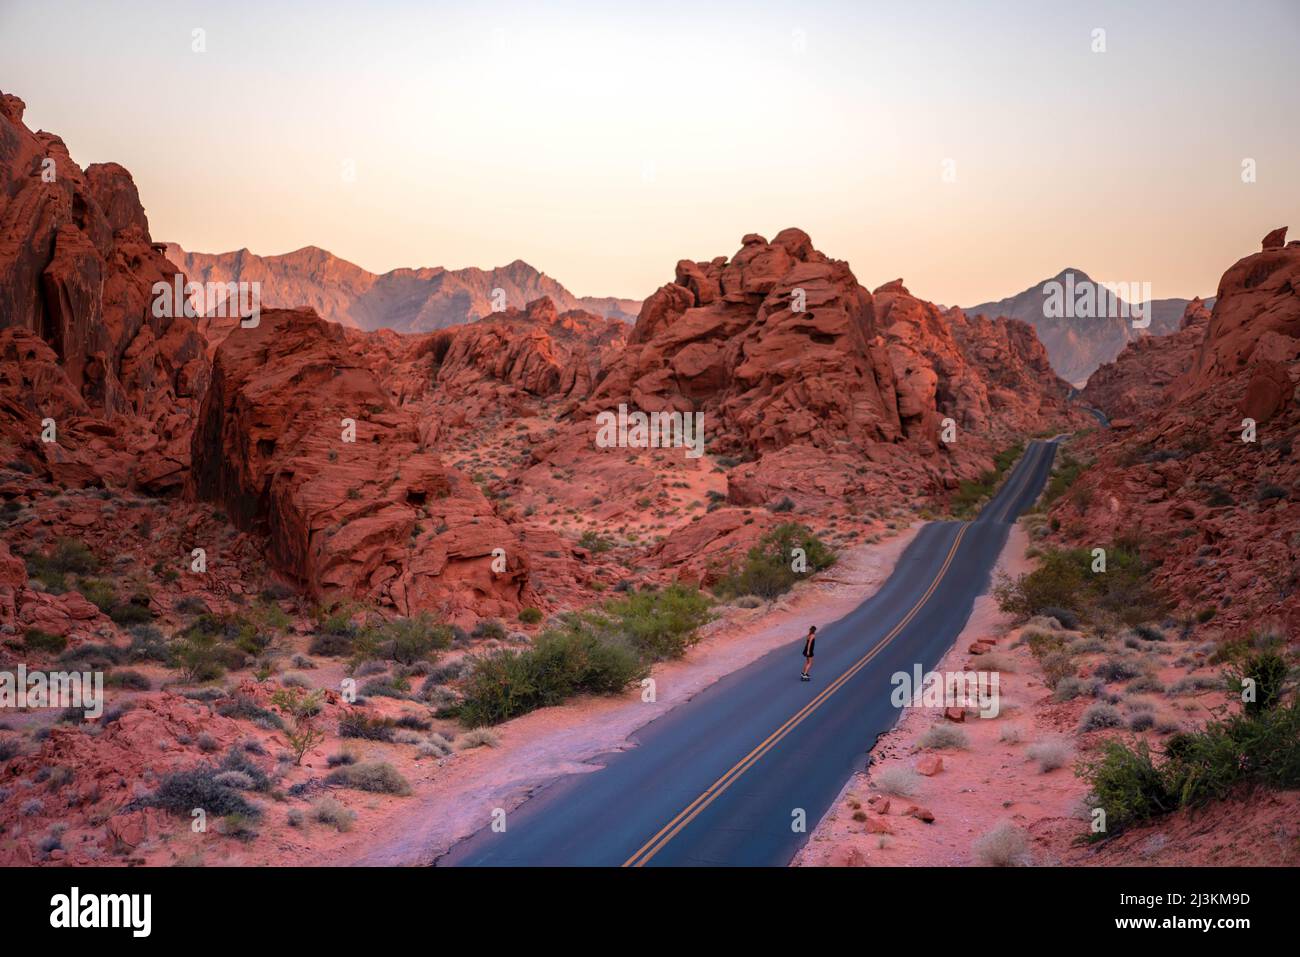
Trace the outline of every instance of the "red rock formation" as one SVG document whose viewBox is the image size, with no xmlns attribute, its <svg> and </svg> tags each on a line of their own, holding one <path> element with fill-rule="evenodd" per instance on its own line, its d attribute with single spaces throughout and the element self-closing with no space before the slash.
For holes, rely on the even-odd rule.
<svg viewBox="0 0 1300 957">
<path fill-rule="evenodd" d="M 1112 419 L 1129 419 L 1145 416 L 1172 397 L 1167 394 L 1169 386 L 1191 369 L 1205 337 L 1211 313 L 1198 298 L 1188 305 L 1179 331 L 1165 337 L 1144 337 L 1131 342 L 1113 362 L 1101 366 L 1093 373 L 1079 398 L 1084 404 L 1102 410 Z"/>
<path fill-rule="evenodd" d="M 406 614 L 435 607 L 457 621 L 517 612 L 528 596 L 527 561 L 523 547 L 475 485 L 420 443 L 415 416 L 395 406 L 383 385 L 349 350 L 344 331 L 306 311 L 268 310 L 257 328 L 234 330 L 217 351 L 212 375 L 193 440 L 193 492 L 200 498 L 221 502 L 236 525 L 266 534 L 274 562 L 318 598 L 361 597 L 389 605 Z M 504 570 L 493 571 L 493 549 L 503 549 Z M 344 441 L 345 419 L 355 423 L 355 442 Z"/>
<path fill-rule="evenodd" d="M 1237 262 L 1221 278 L 1209 329 L 1191 370 L 1175 385 L 1174 392 L 1179 398 L 1194 395 L 1226 379 L 1237 376 L 1250 365 L 1265 360 L 1287 364 L 1300 358 L 1300 276 L 1300 243 L 1280 245 L 1287 229 L 1281 228 L 1265 237 L 1262 250 Z"/>
<path fill-rule="evenodd" d="M 5 197 L 0 223 L 0 408 L 6 430 L 35 460 L 69 484 L 135 484 L 154 491 L 177 487 L 188 462 L 188 422 L 207 379 L 202 341 L 190 319 L 153 315 L 153 283 L 170 282 L 176 270 L 151 244 L 147 220 L 130 174 L 115 164 L 97 164 L 82 170 L 72 161 L 62 140 L 45 132 L 31 133 L 22 122 L 24 104 L 15 96 L 0 93 L 0 191 Z M 42 443 L 40 421 L 54 417 L 59 441 Z"/>
<path fill-rule="evenodd" d="M 787 228 L 770 243 L 752 233 L 732 260 L 678 264 L 676 282 L 661 288 L 646 303 L 624 354 L 615 361 L 584 408 L 590 414 L 624 403 L 645 411 L 703 412 L 712 451 L 767 454 L 793 445 L 862 454 L 875 445 L 903 443 L 927 459 L 940 487 L 988 466 L 988 450 L 1013 432 L 1043 425 L 1048 418 L 1066 419 L 1066 386 L 1051 373 L 1043 352 L 1024 325 L 967 319 L 958 311 L 946 316 L 934 306 L 912 297 L 899 280 L 870 293 L 858 284 L 847 265 L 817 252 L 804 232 Z M 939 442 L 941 419 L 952 416 L 966 441 L 949 446 Z M 996 384 L 992 397 L 985 379 L 996 368 Z"/>
<path fill-rule="evenodd" d="M 1097 387 L 1097 401 L 1133 416 L 1128 430 L 1095 433 L 1082 444 L 1082 453 L 1096 459 L 1079 479 L 1076 492 L 1059 500 L 1052 510 L 1067 539 L 1101 545 L 1124 535 L 1136 535 L 1152 558 L 1159 558 L 1156 580 L 1188 612 L 1216 606 L 1215 624 L 1232 636 L 1275 626 L 1293 641 L 1300 632 L 1300 464 L 1294 447 L 1300 430 L 1300 243 L 1279 247 L 1274 233 L 1260 252 L 1242 259 L 1225 272 L 1209 319 L 1191 308 L 1184 330 L 1171 337 L 1131 346 Z M 1146 369 L 1164 388 L 1134 385 Z M 1253 442 L 1247 428 L 1246 417 L 1255 420 Z"/>
</svg>

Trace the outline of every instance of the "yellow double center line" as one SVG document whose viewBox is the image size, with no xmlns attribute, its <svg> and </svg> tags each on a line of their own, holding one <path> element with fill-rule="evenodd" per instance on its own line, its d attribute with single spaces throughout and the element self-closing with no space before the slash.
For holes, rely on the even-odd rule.
<svg viewBox="0 0 1300 957">
<path fill-rule="evenodd" d="M 749 769 L 859 671 L 905 628 L 934 593 L 950 566 L 969 525 L 963 524 L 933 581 L 922 596 L 880 642 L 837 678 L 824 690 L 720 777 L 630 857 L 624 862 L 623 866 L 643 866 Z"/>
</svg>

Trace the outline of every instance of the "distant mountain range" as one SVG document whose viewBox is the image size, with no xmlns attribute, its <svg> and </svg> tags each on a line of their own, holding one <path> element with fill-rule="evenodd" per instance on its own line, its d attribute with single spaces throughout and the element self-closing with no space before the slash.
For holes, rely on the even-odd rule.
<svg viewBox="0 0 1300 957">
<path fill-rule="evenodd" d="M 1059 309 L 1049 310 L 1049 298 L 1068 289 L 1081 290 L 1094 281 L 1081 269 L 1067 268 L 1056 275 L 1008 298 L 965 308 L 967 315 L 1003 316 L 1021 320 L 1033 326 L 1057 374 L 1080 388 L 1098 367 L 1115 359 L 1128 343 L 1147 335 L 1163 336 L 1178 331 L 1184 311 L 1191 300 L 1179 298 L 1153 299 L 1150 304 L 1150 325 L 1136 329 L 1127 301 L 1096 286 L 1100 306 L 1088 315 L 1061 315 Z M 1211 298 L 1205 301 L 1208 309 L 1214 304 Z"/>
<path fill-rule="evenodd" d="M 560 312 L 577 309 L 632 323 L 640 310 L 641 301 L 609 297 L 577 297 L 562 285 L 521 260 L 493 269 L 404 268 L 377 275 L 313 245 L 283 255 L 259 256 L 246 249 L 216 254 L 189 252 L 173 242 L 166 245 L 166 257 L 196 283 L 259 282 L 262 308 L 309 306 L 325 319 L 363 330 L 386 328 L 406 333 L 426 332 L 469 322 L 493 312 L 493 290 L 502 289 L 505 307 L 521 308 L 544 295 L 551 298 Z"/>
</svg>

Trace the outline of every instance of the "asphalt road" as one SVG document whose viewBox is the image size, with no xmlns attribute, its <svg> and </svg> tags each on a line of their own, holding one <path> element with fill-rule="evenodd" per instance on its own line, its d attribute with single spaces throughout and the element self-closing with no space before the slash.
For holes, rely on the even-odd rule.
<svg viewBox="0 0 1300 957">
<path fill-rule="evenodd" d="M 819 626 L 812 682 L 799 681 L 803 631 L 793 631 L 788 644 L 728 676 L 634 734 L 632 748 L 601 757 L 602 770 L 560 778 L 509 814 L 504 833 L 485 829 L 455 847 L 437 862 L 439 866 L 787 865 L 880 734 L 895 725 L 900 713 L 890 702 L 892 674 L 935 667 L 965 625 L 976 597 L 984 591 L 1014 519 L 1037 498 L 1050 471 L 1055 442 L 1034 442 L 974 522 L 932 522 L 923 527 L 901 557 L 896 570 L 876 594 L 838 622 L 808 621 Z M 807 824 L 804 833 L 794 827 L 800 813 Z"/>
</svg>

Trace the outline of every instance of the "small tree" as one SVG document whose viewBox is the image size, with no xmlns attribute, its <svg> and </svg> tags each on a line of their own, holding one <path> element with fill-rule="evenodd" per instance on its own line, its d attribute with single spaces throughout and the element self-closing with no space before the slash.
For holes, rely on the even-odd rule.
<svg viewBox="0 0 1300 957">
<path fill-rule="evenodd" d="M 322 710 L 323 693 L 318 689 L 311 692 L 294 687 L 277 690 L 272 697 L 272 704 L 290 716 L 293 721 L 284 728 L 286 741 L 295 758 L 295 765 L 301 766 L 303 757 L 313 748 L 325 740 L 325 734 L 316 727 L 315 720 Z"/>
</svg>

